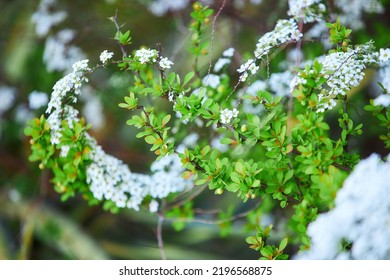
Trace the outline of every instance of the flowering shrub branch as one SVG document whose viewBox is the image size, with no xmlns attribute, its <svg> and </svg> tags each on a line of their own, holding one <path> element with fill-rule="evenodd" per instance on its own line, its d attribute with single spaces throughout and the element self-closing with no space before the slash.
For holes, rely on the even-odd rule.
<svg viewBox="0 0 390 280">
<path fill-rule="evenodd" d="M 73 64 L 73 71 L 54 85 L 46 116 L 33 120 L 24 132 L 31 137 L 32 154 L 29 160 L 40 161 L 40 168 L 52 168 L 54 188 L 66 199 L 80 192 L 91 205 L 104 201 L 104 208 L 116 212 L 126 207 L 137 211 L 146 206 L 150 212 L 158 214 L 158 242 L 163 258 L 162 221 L 174 221 L 175 229 L 181 229 L 185 222 L 203 222 L 228 226 L 234 220 L 256 214 L 263 201 L 270 201 L 288 214 L 286 238 L 279 240 L 277 245 L 269 243 L 272 226 L 262 227 L 256 224 L 257 233 L 247 238 L 247 243 L 265 259 L 285 259 L 289 257 L 284 252 L 289 242 L 300 246 L 302 251 L 310 249 L 312 236 L 314 253 L 319 242 L 315 235 L 315 222 L 320 213 L 337 207 L 336 195 L 351 172 L 360 161 L 359 155 L 348 148 L 352 138 L 363 133 L 361 122 L 351 119 L 348 93 L 363 81 L 367 67 L 379 67 L 381 63 L 388 66 L 390 58 L 384 51 L 375 51 L 374 42 L 353 46 L 350 39 L 352 31 L 341 24 L 340 20 L 326 25 L 329 30 L 329 42 L 333 47 L 326 53 L 301 67 L 297 58 L 294 74 L 288 72 L 287 94 L 272 94 L 260 80 L 265 63 L 269 64 L 269 55 L 289 44 L 302 44 L 304 23 L 322 21 L 326 13 L 325 1 L 289 1 L 289 19 L 278 20 L 274 29 L 260 37 L 252 54 L 245 56 L 245 60 L 231 76 L 228 69 L 235 49 L 226 49 L 214 65 L 213 73 L 203 73 L 199 63 L 200 57 L 208 54 L 210 41 L 205 37 L 213 10 L 197 2 L 193 5 L 192 20 L 189 27 L 191 34 L 189 52 L 193 60 L 192 71 L 182 74 L 175 73 L 175 63 L 163 56 L 161 49 L 140 48 L 131 50 L 131 31 L 122 32 L 115 16 L 111 18 L 116 28 L 115 37 L 123 58 L 112 62 L 113 53 L 106 50 L 100 54 L 101 65 L 90 68 L 86 59 Z M 119 107 L 133 114 L 126 124 L 141 130 L 135 137 L 143 138 L 157 157 L 151 168 L 151 175 L 134 173 L 121 161 L 105 153 L 88 132 L 89 127 L 71 104 L 77 101 L 81 87 L 97 68 L 102 68 L 115 63 L 119 70 L 131 74 L 133 82 Z M 207 187 L 218 196 L 226 191 L 233 193 L 244 203 L 253 200 L 258 201 L 253 209 L 234 215 L 232 209 L 220 214 L 218 220 L 206 220 L 196 217 L 192 202 Z M 389 127 L 390 120 L 388 91 L 385 87 L 383 98 L 370 102 L 366 109 L 374 114 L 384 127 Z M 340 107 L 338 123 L 341 131 L 339 136 L 330 135 L 327 117 L 336 107 Z M 202 136 L 193 143 L 187 143 L 192 126 L 198 126 Z M 380 137 L 389 149 L 390 139 L 389 131 Z M 163 102 L 168 109 L 159 111 L 158 102 Z M 182 192 L 189 196 L 183 198 Z M 213 145 L 216 138 L 218 145 Z"/>
</svg>

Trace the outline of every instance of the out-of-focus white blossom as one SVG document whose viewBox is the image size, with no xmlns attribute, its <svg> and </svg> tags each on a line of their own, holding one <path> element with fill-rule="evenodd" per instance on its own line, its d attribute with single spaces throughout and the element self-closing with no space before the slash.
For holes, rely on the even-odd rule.
<svg viewBox="0 0 390 280">
<path fill-rule="evenodd" d="M 390 218 L 390 156 L 386 162 L 382 162 L 377 154 L 373 154 L 368 158 L 359 162 L 355 167 L 353 171 L 345 181 L 342 188 L 338 191 L 335 203 L 335 208 L 326 213 L 320 214 L 318 218 L 308 226 L 307 232 L 311 239 L 311 249 L 296 257 L 302 259 L 390 259 L 390 230 L 389 232 Z M 347 250 L 342 248 L 342 242 L 349 242 L 351 248 Z"/>
<path fill-rule="evenodd" d="M 204 86 L 208 86 L 215 89 L 220 85 L 220 76 L 213 74 L 209 74 L 202 79 L 202 83 Z"/>
<path fill-rule="evenodd" d="M 65 29 L 60 31 L 56 34 L 47 38 L 46 40 L 44 53 L 43 56 L 43 60 L 46 64 L 46 67 L 49 72 L 58 71 L 70 71 L 72 64 L 84 58 L 85 56 L 81 49 L 77 47 L 70 44 L 73 39 L 75 35 L 74 31 L 69 29 Z"/>
<path fill-rule="evenodd" d="M 0 116 L 9 109 L 10 109 L 13 104 L 14 101 L 16 96 L 16 89 L 12 87 L 4 86 L 0 86 Z"/>
<path fill-rule="evenodd" d="M 236 108 L 232 108 L 234 109 L 232 110 L 226 108 L 222 110 L 220 114 L 220 122 L 223 124 L 230 124 L 232 120 L 238 116 L 239 112 Z"/>
<path fill-rule="evenodd" d="M 269 82 L 269 86 L 272 91 L 278 96 L 287 96 L 289 95 L 291 90 L 290 85 L 291 87 L 291 81 L 293 80 L 294 76 L 290 71 L 286 71 L 284 72 L 277 73 L 273 73 L 270 75 Z"/>
<path fill-rule="evenodd" d="M 176 1 L 168 0 L 154 0 L 149 4 L 149 8 L 150 12 L 157 16 L 162 16 L 171 11 L 176 11 L 181 10 L 185 8 L 189 2 L 189 0 L 174 0 Z"/>
<path fill-rule="evenodd" d="M 362 18 L 364 13 L 383 13 L 384 9 L 380 1 L 376 0 L 338 0 L 334 1 L 334 5 L 341 10 L 341 14 L 339 15 L 341 22 L 341 24 L 354 27 L 354 30 L 360 29 L 364 27 L 364 24 Z"/>
<path fill-rule="evenodd" d="M 231 63 L 231 59 L 222 57 L 218 59 L 214 66 L 214 72 L 218 72 L 226 65 L 227 65 Z"/>
<path fill-rule="evenodd" d="M 91 124 L 93 130 L 99 130 L 104 127 L 105 121 L 103 109 L 103 106 L 99 96 L 96 95 L 91 87 L 85 86 L 87 87 L 83 87 L 82 92 L 80 96 L 84 104 L 82 111 L 83 115 L 84 115 L 87 122 Z"/>
<path fill-rule="evenodd" d="M 223 53 L 222 55 L 225 57 L 232 57 L 234 55 L 235 49 L 231 47 L 231 48 L 226 49 Z"/>
<path fill-rule="evenodd" d="M 379 106 L 388 107 L 390 106 L 390 94 L 382 94 L 380 95 L 374 99 L 374 102 L 373 102 L 375 106 Z"/>
<path fill-rule="evenodd" d="M 99 57 L 100 61 L 104 64 L 112 58 L 114 54 L 113 52 L 109 52 L 106 50 L 104 50 L 100 55 Z"/>
<path fill-rule="evenodd" d="M 48 33 L 52 27 L 60 23 L 67 17 L 67 13 L 64 11 L 53 11 L 53 7 L 56 5 L 56 0 L 41 0 L 37 10 L 33 13 L 32 17 L 32 21 L 35 25 L 35 32 L 39 37 L 43 37 L 48 34 Z"/>
<path fill-rule="evenodd" d="M 240 94 L 241 92 L 245 95 L 256 97 L 257 93 L 261 90 L 266 90 L 267 86 L 266 82 L 265 82 L 261 80 L 257 80 L 251 84 L 245 89 L 241 90 Z M 256 104 L 255 106 L 250 99 L 246 98 L 244 98 L 242 102 L 242 111 L 248 114 L 258 114 L 263 110 L 263 106 Z M 239 104 L 235 104 L 236 107 Z"/>
<path fill-rule="evenodd" d="M 390 63 L 385 64 L 387 65 L 379 65 L 381 66 L 378 73 L 378 79 L 379 81 L 388 93 L 390 93 Z"/>
<path fill-rule="evenodd" d="M 34 115 L 32 111 L 24 104 L 19 104 L 16 108 L 15 119 L 18 123 L 23 125 L 23 126 L 30 120 L 34 118 Z"/>
<path fill-rule="evenodd" d="M 43 92 L 34 91 L 30 93 L 28 97 L 29 107 L 30 109 L 35 110 L 47 105 L 48 101 L 48 96 L 47 94 Z"/>
<path fill-rule="evenodd" d="M 298 20 L 302 20 L 306 23 L 315 21 L 320 20 L 326 9 L 325 5 L 323 4 L 321 0 L 290 0 L 288 1 L 289 5 L 288 15 L 289 15 L 298 19 Z"/>
</svg>

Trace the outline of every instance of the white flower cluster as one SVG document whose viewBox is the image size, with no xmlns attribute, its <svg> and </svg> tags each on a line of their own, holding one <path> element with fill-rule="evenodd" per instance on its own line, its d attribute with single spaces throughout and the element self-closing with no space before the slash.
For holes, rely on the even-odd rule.
<svg viewBox="0 0 390 280">
<path fill-rule="evenodd" d="M 154 49 L 150 49 L 142 48 L 138 50 L 135 53 L 134 57 L 142 64 L 150 63 L 154 63 L 157 61 L 157 57 L 159 56 L 159 52 Z M 171 67 L 174 63 L 171 61 L 166 57 L 159 57 L 158 65 L 163 69 L 170 69 Z"/>
<path fill-rule="evenodd" d="M 296 22 L 293 18 L 288 20 L 278 20 L 278 21 L 273 31 L 271 31 L 265 34 L 259 39 L 254 52 L 255 59 L 261 59 L 265 56 L 268 55 L 272 48 L 273 48 L 286 43 L 300 40 L 303 35 L 299 30 Z M 256 74 L 259 68 L 260 67 L 255 65 L 255 60 L 251 59 L 245 63 L 241 65 L 237 71 L 241 74 L 240 81 L 245 81 L 248 76 L 248 71 L 250 71 L 252 75 Z"/>
<path fill-rule="evenodd" d="M 326 6 L 322 3 L 321 4 L 321 0 L 290 0 L 288 1 L 289 5 L 288 15 L 289 15 L 299 20 L 303 19 L 302 20 L 306 23 L 312 22 L 320 20 L 320 16 L 324 14 L 326 10 Z"/>
<path fill-rule="evenodd" d="M 166 57 L 162 57 L 161 59 L 160 57 L 159 65 L 161 68 L 166 69 L 170 69 L 171 67 L 174 63 L 171 61 Z"/>
<path fill-rule="evenodd" d="M 100 58 L 100 61 L 104 64 L 112 58 L 114 54 L 113 52 L 109 52 L 106 50 L 104 50 L 100 55 L 99 60 Z"/>
<path fill-rule="evenodd" d="M 56 4 L 56 0 L 41 0 L 37 10 L 33 13 L 32 17 L 32 21 L 35 25 L 36 31 L 35 31 L 38 36 L 41 37 L 45 36 L 49 32 L 52 27 L 60 23 L 67 17 L 67 13 L 64 11 L 60 11 L 54 12 L 52 9 L 55 4 Z"/>
<path fill-rule="evenodd" d="M 268 54 L 272 48 L 288 42 L 297 41 L 304 35 L 299 31 L 297 23 L 293 18 L 288 20 L 278 20 L 278 21 L 273 31 L 269 32 L 264 35 L 259 39 L 254 53 L 256 58 L 259 59 Z"/>
<path fill-rule="evenodd" d="M 247 79 L 248 75 L 248 72 L 251 72 L 252 75 L 255 75 L 259 69 L 259 66 L 256 66 L 255 61 L 254 59 L 249 59 L 246 63 L 242 64 L 238 70 L 237 68 L 237 72 L 241 73 L 241 75 L 239 79 L 242 83 L 243 82 Z"/>
<path fill-rule="evenodd" d="M 376 0 L 339 0 L 334 2 L 335 6 L 343 12 L 339 16 L 342 24 L 344 25 L 353 26 L 355 30 L 363 28 L 364 24 L 362 20 L 363 13 L 381 13 L 385 11 L 380 1 Z"/>
<path fill-rule="evenodd" d="M 73 107 L 69 105 L 63 105 L 63 108 L 57 109 L 56 109 L 51 113 L 47 119 L 48 124 L 49 122 L 51 132 L 51 136 L 50 140 L 53 145 L 56 145 L 60 143 L 60 139 L 62 135 L 62 121 L 66 119 L 67 125 L 68 123 L 69 128 L 73 128 L 73 121 L 78 122 L 79 120 L 78 116 L 79 112 Z"/>
<path fill-rule="evenodd" d="M 364 70 L 368 64 L 377 63 L 377 57 L 376 53 L 370 54 L 368 49 L 371 45 L 369 44 L 354 49 L 350 49 L 345 52 L 335 52 L 328 55 L 324 58 L 322 72 L 327 80 L 326 83 L 326 88 L 323 87 L 321 93 L 318 95 L 320 103 L 317 112 L 324 112 L 325 110 L 332 109 L 336 104 L 334 99 L 338 96 L 343 96 L 354 87 L 358 86 L 363 79 L 364 75 Z"/>
<path fill-rule="evenodd" d="M 75 31 L 68 29 L 64 29 L 53 34 L 46 38 L 43 59 L 49 72 L 58 71 L 70 71 L 73 63 L 84 58 L 85 56 L 81 49 L 71 44 L 71 42 L 75 36 Z M 57 0 L 41 0 L 31 19 L 35 26 L 37 37 L 46 37 L 54 26 L 62 22 L 67 17 L 67 13 L 64 11 L 56 11 Z"/>
<path fill-rule="evenodd" d="M 158 54 L 157 50 L 151 49 L 141 48 L 135 52 L 135 58 L 137 58 L 141 64 L 145 64 L 151 62 L 156 62 L 156 58 Z"/>
<path fill-rule="evenodd" d="M 148 175 L 133 173 L 129 170 L 128 166 L 118 159 L 107 154 L 97 145 L 95 140 L 88 135 L 92 147 L 91 156 L 92 162 L 87 169 L 87 183 L 91 185 L 90 189 L 96 199 L 100 200 L 104 199 L 113 201 L 117 207 L 133 209 L 139 212 L 141 204 L 147 196 L 154 198 L 149 205 L 150 212 L 156 212 L 158 208 L 158 202 L 154 199 L 161 199 L 166 197 L 171 193 L 179 192 L 190 189 L 193 185 L 192 181 L 181 178 L 181 174 L 184 170 L 181 166 L 181 162 L 177 155 L 169 155 L 153 163 L 151 167 L 152 175 Z"/>
<path fill-rule="evenodd" d="M 88 82 L 88 79 L 84 76 L 86 72 L 92 70 L 88 66 L 89 59 L 85 59 L 74 63 L 72 67 L 73 71 L 55 83 L 53 89 L 46 113 L 51 113 L 53 109 L 60 110 L 63 104 L 63 100 L 67 95 L 68 93 L 72 92 L 76 95 L 80 95 L 80 89 L 83 82 Z M 72 101 L 76 102 L 77 98 L 74 96 Z"/>
<path fill-rule="evenodd" d="M 375 106 L 379 106 L 388 107 L 390 106 L 390 94 L 383 94 L 379 95 L 379 96 L 375 98 L 374 102 L 373 102 Z"/>
<path fill-rule="evenodd" d="M 88 82 L 88 79 L 83 75 L 91 69 L 88 66 L 88 59 L 80 61 L 73 64 L 73 71 L 61 79 L 54 85 L 50 100 L 46 111 L 49 115 L 48 120 L 51 130 L 51 143 L 54 145 L 59 144 L 61 135 L 61 123 L 63 119 L 67 120 L 69 127 L 73 128 L 73 121 L 78 121 L 77 114 L 78 116 L 78 111 L 71 106 L 67 105 L 64 100 L 67 98 L 72 98 L 75 103 L 77 98 L 68 94 L 73 92 L 76 95 L 80 94 L 80 89 L 83 82 Z"/>
<path fill-rule="evenodd" d="M 232 120 L 238 116 L 239 112 L 236 108 L 232 108 L 234 109 L 232 110 L 226 108 L 222 110 L 220 114 L 220 122 L 223 124 L 230 124 Z"/>
<path fill-rule="evenodd" d="M 390 156 L 386 162 L 382 162 L 377 154 L 373 154 L 368 158 L 359 162 L 350 175 L 345 181 L 343 187 L 338 191 L 335 203 L 335 208 L 326 213 L 321 214 L 317 219 L 308 226 L 308 234 L 311 238 L 312 245 L 310 250 L 297 257 L 303 259 L 390 259 L 390 230 L 389 232 L 390 218 Z M 351 248 L 345 251 L 342 248 L 341 243 L 345 241 L 351 243 Z"/>
</svg>

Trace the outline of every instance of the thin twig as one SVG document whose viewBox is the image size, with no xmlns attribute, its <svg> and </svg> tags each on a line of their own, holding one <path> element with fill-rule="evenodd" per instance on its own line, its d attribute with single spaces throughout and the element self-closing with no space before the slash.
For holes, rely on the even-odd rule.
<svg viewBox="0 0 390 280">
<path fill-rule="evenodd" d="M 166 260 L 167 259 L 166 254 L 164 248 L 164 244 L 162 236 L 162 229 L 163 223 L 165 219 L 163 215 L 159 215 L 157 226 L 157 239 L 160 252 L 161 258 L 162 260 Z"/>
<path fill-rule="evenodd" d="M 111 18 L 115 25 L 117 30 L 117 34 L 120 33 L 120 27 L 117 21 L 117 12 L 118 12 L 116 9 L 115 16 Z M 118 43 L 120 47 L 122 53 L 124 57 L 127 57 L 127 53 L 125 49 L 123 44 L 121 44 L 118 40 Z"/>
<path fill-rule="evenodd" d="M 215 30 L 216 28 L 215 29 L 217 19 L 220 15 L 222 11 L 225 6 L 226 2 L 226 0 L 224 0 L 218 11 L 213 20 L 211 34 L 210 46 L 209 67 L 207 73 L 207 75 L 209 75 L 211 71 L 212 65 L 213 52 L 214 48 Z"/>
<path fill-rule="evenodd" d="M 170 204 L 169 204 L 163 209 L 167 210 L 171 210 L 170 209 L 179 207 L 192 200 L 198 196 L 205 190 L 206 186 L 205 184 L 204 186 L 200 186 L 196 188 L 195 187 L 195 191 L 189 192 L 186 193 L 177 197 L 175 201 Z"/>
<path fill-rule="evenodd" d="M 260 200 L 254 207 L 246 211 L 236 214 L 229 218 L 213 220 L 209 220 L 197 218 L 193 219 L 183 218 L 169 218 L 165 220 L 167 221 L 180 222 L 189 222 L 194 223 L 211 224 L 216 225 L 223 224 L 229 222 L 231 222 L 241 218 L 245 217 L 255 210 L 260 206 L 261 202 Z"/>
</svg>

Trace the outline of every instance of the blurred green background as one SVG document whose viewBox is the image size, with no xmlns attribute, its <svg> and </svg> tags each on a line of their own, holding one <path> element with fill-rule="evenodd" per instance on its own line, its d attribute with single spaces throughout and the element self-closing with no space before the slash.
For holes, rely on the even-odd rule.
<svg viewBox="0 0 390 280">
<path fill-rule="evenodd" d="M 44 108 L 28 111 L 28 94 L 35 90 L 49 93 L 57 80 L 63 76 L 63 71 L 48 71 L 43 58 L 47 37 L 64 28 L 74 29 L 75 35 L 70 43 L 80 48 L 90 60 L 92 65 L 98 63 L 100 53 L 104 50 L 114 51 L 116 59 L 120 57 L 120 51 L 114 40 L 115 26 L 108 18 L 117 14 L 118 22 L 132 31 L 133 49 L 143 45 L 154 48 L 158 42 L 162 44 L 164 55 L 175 59 L 175 71 L 185 73 L 191 66 L 187 60 L 185 40 L 189 37 L 186 27 L 189 23 L 190 4 L 186 9 L 167 13 L 163 16 L 155 16 L 145 7 L 148 1 L 136 0 L 87 1 L 83 0 L 58 1 L 54 9 L 67 11 L 67 18 L 51 29 L 49 34 L 44 37 L 37 36 L 31 18 L 40 1 L 11 0 L 0 0 L 0 87 L 12 88 L 16 93 L 11 107 L 0 115 L 0 259 L 161 259 L 156 238 L 157 217 L 147 212 L 122 211 L 116 215 L 103 211 L 100 206 L 89 207 L 81 197 L 76 197 L 62 203 L 50 184 L 50 172 L 40 170 L 37 165 L 28 161 L 30 151 L 29 140 L 22 135 L 26 119 L 44 113 Z M 135 138 L 135 130 L 125 125 L 127 113 L 117 107 L 127 93 L 126 86 L 130 78 L 121 74 L 112 75 L 115 69 L 108 67 L 107 71 L 97 71 L 90 84 L 103 104 L 105 122 L 102 128 L 90 131 L 106 151 L 127 163 L 134 172 L 147 172 L 154 156 L 143 141 Z M 244 239 L 254 229 L 245 229 L 244 219 L 233 222 L 230 235 L 220 237 L 221 226 L 209 224 L 191 223 L 182 231 L 176 232 L 169 222 L 164 223 L 163 236 L 168 259 L 258 259 L 258 253 L 249 249 Z M 257 6 L 245 0 L 244 5 L 239 7 L 228 0 L 217 22 L 214 45 L 213 60 L 217 59 L 222 50 L 232 46 L 242 53 L 252 51 L 260 35 L 272 29 L 277 19 L 286 18 L 287 1 L 265 1 Z M 357 43 L 373 39 L 378 47 L 389 47 L 390 17 L 389 8 L 383 14 L 364 16 L 365 28 L 354 33 L 353 41 Z M 374 152 L 384 153 L 383 145 L 377 139 L 376 120 L 358 108 L 354 117 L 363 120 L 366 129 L 364 135 L 352 146 L 364 157 Z M 231 204 L 235 206 L 235 212 L 242 212 L 254 206 L 249 203 L 242 205 L 241 201 L 228 194 L 217 197 L 207 190 L 195 200 L 195 208 L 227 210 Z M 372 95 L 368 78 L 358 90 L 365 93 L 353 97 L 357 108 L 362 107 Z M 303 47 L 307 57 L 315 57 L 324 50 L 321 43 L 313 43 Z M 282 52 L 271 66 L 271 72 L 286 56 Z M 223 1 L 215 0 L 211 6 L 218 10 Z M 337 125 L 337 118 L 330 117 L 329 122 Z M 282 213 L 274 213 L 278 218 L 283 218 Z M 382 1 L 386 8 L 390 1 Z"/>
</svg>

